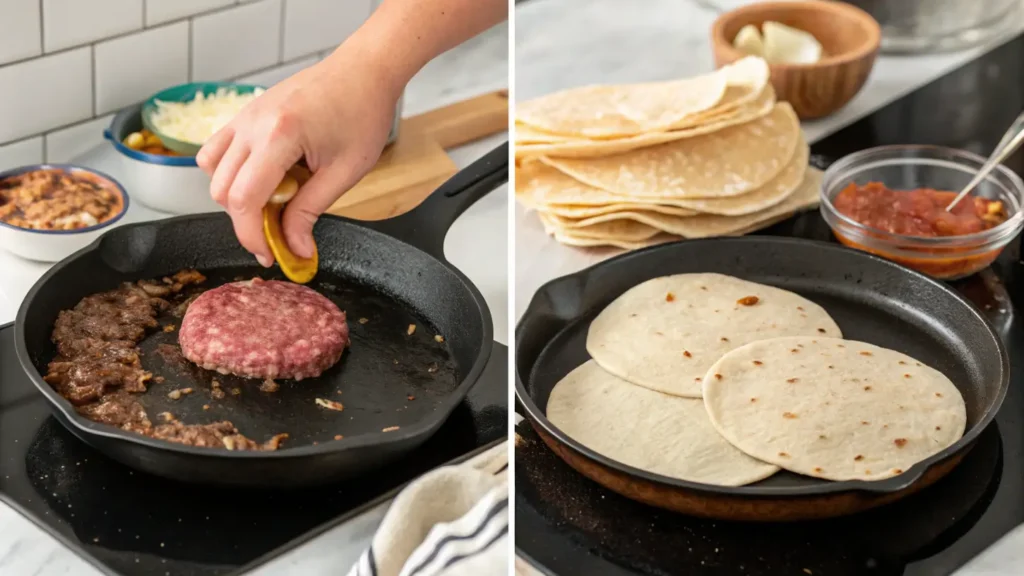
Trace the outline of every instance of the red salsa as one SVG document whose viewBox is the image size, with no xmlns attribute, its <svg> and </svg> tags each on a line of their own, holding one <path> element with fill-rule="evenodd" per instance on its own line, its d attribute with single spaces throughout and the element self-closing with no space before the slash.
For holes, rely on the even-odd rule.
<svg viewBox="0 0 1024 576">
<path fill-rule="evenodd" d="M 967 235 L 990 229 L 1004 222 L 1007 218 L 1002 202 L 970 195 L 962 200 L 948 213 L 945 208 L 956 196 L 955 192 L 922 188 L 913 190 L 892 190 L 879 183 L 873 182 L 865 185 L 850 184 L 835 197 L 833 204 L 838 212 L 864 225 L 891 233 L 910 236 L 927 237 L 942 237 Z"/>
</svg>

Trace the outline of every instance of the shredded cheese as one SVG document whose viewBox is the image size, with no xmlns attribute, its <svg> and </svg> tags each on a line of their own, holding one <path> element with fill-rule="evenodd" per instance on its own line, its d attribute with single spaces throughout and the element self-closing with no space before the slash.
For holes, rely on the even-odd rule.
<svg viewBox="0 0 1024 576">
<path fill-rule="evenodd" d="M 263 93 L 263 89 L 257 89 L 251 93 L 245 95 L 223 87 L 208 96 L 198 92 L 193 100 L 182 102 L 168 102 L 156 100 L 157 109 L 150 119 L 154 128 L 165 135 L 176 140 L 201 145 L 235 117 L 247 104 Z"/>
</svg>

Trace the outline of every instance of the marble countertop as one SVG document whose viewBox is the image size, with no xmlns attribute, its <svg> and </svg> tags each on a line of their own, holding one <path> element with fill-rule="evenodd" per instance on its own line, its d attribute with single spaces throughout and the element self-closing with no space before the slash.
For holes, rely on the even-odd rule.
<svg viewBox="0 0 1024 576">
<path fill-rule="evenodd" d="M 521 101 L 562 89 L 594 83 L 637 82 L 673 79 L 711 71 L 712 56 L 707 33 L 717 14 L 696 4 L 693 0 L 648 0 L 641 9 L 625 9 L 621 0 L 534 0 L 517 5 L 515 15 L 515 99 Z M 844 109 L 825 119 L 801 125 L 810 143 L 820 139 L 988 51 L 1024 29 L 1024 22 L 1009 23 L 1004 35 L 993 39 L 983 46 L 959 52 L 909 56 L 880 56 L 865 87 Z M 622 252 L 617 249 L 579 249 L 563 246 L 545 234 L 537 218 L 517 205 L 515 209 L 515 263 L 514 318 L 518 321 L 538 287 L 552 279 L 583 269 Z M 957 576 L 1006 576 L 1024 574 L 1024 526 L 1011 532 L 957 572 Z"/>
<path fill-rule="evenodd" d="M 445 255 L 474 282 L 486 299 L 492 315 L 495 340 L 508 344 L 508 242 L 507 233 L 509 196 L 507 186 L 502 186 L 472 206 L 454 224 L 445 240 Z M 436 59 L 415 77 L 408 87 L 404 101 L 404 115 L 412 115 L 482 93 L 508 88 L 508 25 L 502 24 Z M 100 572 L 27 519 L 0 502 L 0 574 L 44 576 L 99 576 Z M 311 576 L 345 574 L 367 545 L 388 506 L 383 504 L 319 536 L 251 573 L 260 576 L 282 575 Z M 0 249 L 0 324 L 12 321 L 25 293 L 50 266 L 21 260 Z M 507 133 L 497 135 L 448 151 L 458 167 L 465 167 L 508 139 Z M 104 146 L 84 155 L 78 162 L 117 175 L 108 167 L 110 150 Z M 167 216 L 133 204 L 128 219 L 136 221 Z"/>
</svg>

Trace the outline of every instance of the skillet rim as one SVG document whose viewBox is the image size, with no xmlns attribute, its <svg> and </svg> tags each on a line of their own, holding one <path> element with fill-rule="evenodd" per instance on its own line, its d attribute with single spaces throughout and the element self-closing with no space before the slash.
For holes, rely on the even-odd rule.
<svg viewBox="0 0 1024 576">
<path fill-rule="evenodd" d="M 14 337 L 16 354 L 23 370 L 35 386 L 49 402 L 57 410 L 85 436 L 99 436 L 102 440 L 125 441 L 147 448 L 190 456 L 252 460 L 301 458 L 375 446 L 399 445 L 420 437 L 429 437 L 451 414 L 477 382 L 487 364 L 493 349 L 493 322 L 485 299 L 473 282 L 445 258 L 436 256 L 420 247 L 405 240 L 383 233 L 374 227 L 375 221 L 364 222 L 329 214 L 322 215 L 320 221 L 335 221 L 358 227 L 371 236 L 375 234 L 405 244 L 439 263 L 455 275 L 469 292 L 482 319 L 481 349 L 473 364 L 459 383 L 429 416 L 410 426 L 405 426 L 394 432 L 375 432 L 346 437 L 345 442 L 334 442 L 282 448 L 274 451 L 233 451 L 218 447 L 196 447 L 153 438 L 89 420 L 77 413 L 71 403 L 45 382 L 32 362 L 25 341 L 25 326 L 28 310 L 42 286 L 69 264 L 99 250 L 104 239 L 125 230 L 153 227 L 157 228 L 189 221 L 227 219 L 227 214 L 220 212 L 208 212 L 126 224 L 110 229 L 88 245 L 52 266 L 34 283 L 24 297 L 14 320 Z"/>
<path fill-rule="evenodd" d="M 631 476 L 670 488 L 734 497 L 777 498 L 794 498 L 851 492 L 873 494 L 895 493 L 912 486 L 933 466 L 972 446 L 977 438 L 994 420 L 1004 401 L 1010 382 L 1010 361 L 1006 347 L 992 325 L 973 304 L 946 284 L 911 269 L 872 254 L 830 242 L 781 236 L 754 236 L 694 239 L 662 244 L 620 254 L 573 273 L 550 280 L 537 289 L 516 326 L 515 393 L 527 414 L 522 415 L 532 424 L 540 426 L 562 445 L 601 465 Z M 877 481 L 858 480 L 830 481 L 815 486 L 720 486 L 678 479 L 652 473 L 621 463 L 589 449 L 562 432 L 547 419 L 527 391 L 519 368 L 520 352 L 526 336 L 524 326 L 530 318 L 538 314 L 539 296 L 565 284 L 578 284 L 602 267 L 610 267 L 660 251 L 670 253 L 682 246 L 710 249 L 709 244 L 748 244 L 752 242 L 786 245 L 799 244 L 813 245 L 825 251 L 853 252 L 855 258 L 862 258 L 869 263 L 893 269 L 897 274 L 926 281 L 944 292 L 981 322 L 999 352 L 1001 380 L 998 391 L 983 416 L 952 445 L 915 464 L 900 475 Z M 556 337 L 581 319 L 576 317 L 549 339 L 542 350 Z"/>
</svg>

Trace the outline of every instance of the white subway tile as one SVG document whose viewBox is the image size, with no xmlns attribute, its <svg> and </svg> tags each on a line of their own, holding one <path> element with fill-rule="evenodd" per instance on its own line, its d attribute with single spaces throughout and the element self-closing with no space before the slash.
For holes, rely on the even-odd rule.
<svg viewBox="0 0 1024 576">
<path fill-rule="evenodd" d="M 143 28 L 143 8 L 141 0 L 42 0 L 44 46 L 46 53 L 74 46 L 88 43 Z"/>
<path fill-rule="evenodd" d="M 236 4 L 235 0 L 145 0 L 146 13 L 145 18 L 146 26 L 151 26 L 191 16 L 219 8 Z"/>
<path fill-rule="evenodd" d="M 192 79 L 196 81 L 218 80 L 237 76 L 277 64 L 278 60 L 280 32 L 281 0 L 263 0 L 204 16 L 193 19 L 192 42 Z"/>
<path fill-rule="evenodd" d="M 102 117 L 84 122 L 73 126 L 55 131 L 45 135 L 46 145 L 46 162 L 53 163 L 68 163 L 104 142 L 103 132 L 109 125 L 113 115 L 107 115 Z"/>
<path fill-rule="evenodd" d="M 310 57 L 245 76 L 238 79 L 238 82 L 269 87 L 306 68 L 320 61 L 317 57 Z"/>
<path fill-rule="evenodd" d="M 3 5 L 0 9 L 0 21 L 3 25 L 3 29 L 0 33 L 0 64 L 41 55 L 41 20 L 40 5 L 38 0 L 3 0 Z"/>
<path fill-rule="evenodd" d="M 0 146 L 0 171 L 31 164 L 43 163 L 43 137 L 35 137 Z"/>
<path fill-rule="evenodd" d="M 288 60 L 338 46 L 343 41 L 365 21 L 371 12 L 370 0 L 285 0 L 284 41 L 284 59 Z"/>
<path fill-rule="evenodd" d="M 90 118 L 93 110 L 92 93 L 92 63 L 90 46 L 5 66 L 0 68 L 0 87 L 18 87 L 14 90 L 4 89 L 0 104 L 0 143 L 38 134 L 47 130 Z"/>
<path fill-rule="evenodd" d="M 154 93 L 168 87 L 188 82 L 188 30 L 189 23 L 185 21 L 144 31 L 95 45 L 96 114 L 104 114 L 145 99 Z"/>
</svg>

